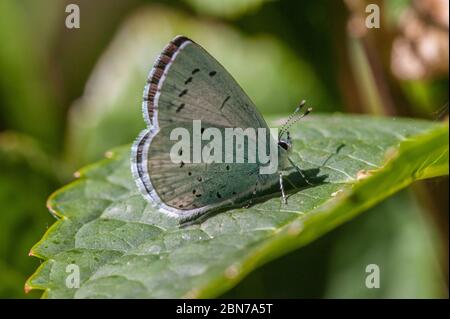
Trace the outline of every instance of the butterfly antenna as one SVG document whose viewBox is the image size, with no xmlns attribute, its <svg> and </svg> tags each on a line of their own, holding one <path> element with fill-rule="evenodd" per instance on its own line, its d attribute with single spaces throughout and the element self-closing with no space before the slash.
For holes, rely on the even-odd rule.
<svg viewBox="0 0 450 319">
<path fill-rule="evenodd" d="M 289 129 L 290 127 L 301 119 L 308 115 L 312 110 L 312 109 L 310 106 L 306 111 L 295 118 L 286 129 Z"/>
<path fill-rule="evenodd" d="M 280 136 L 280 137 L 285 133 L 287 132 L 290 127 L 301 119 L 309 114 L 312 110 L 312 109 L 310 106 L 304 113 L 300 114 L 299 114 L 291 121 L 284 126 L 281 131 Z"/>
<path fill-rule="evenodd" d="M 293 121 L 289 123 L 289 125 L 284 128 L 283 129 L 281 134 L 279 135 L 281 136 L 294 124 L 304 117 L 308 115 L 312 110 L 312 108 L 310 107 L 303 113 L 298 115 Z"/>
<path fill-rule="evenodd" d="M 304 100 L 302 100 L 299 105 L 295 110 L 288 118 L 285 122 L 281 127 L 280 134 L 279 132 L 278 138 L 279 138 L 285 133 L 287 125 L 288 127 L 290 126 L 289 124 L 290 122 L 303 107 L 306 103 L 306 101 Z"/>
</svg>

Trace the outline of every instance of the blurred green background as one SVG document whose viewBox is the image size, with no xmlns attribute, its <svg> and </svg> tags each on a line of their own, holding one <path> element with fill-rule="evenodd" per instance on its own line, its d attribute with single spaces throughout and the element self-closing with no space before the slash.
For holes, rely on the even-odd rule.
<svg viewBox="0 0 450 319">
<path fill-rule="evenodd" d="M 302 98 L 318 112 L 342 112 L 415 117 L 439 121 L 448 120 L 448 39 L 449 21 L 447 0 L 334 1 L 262 0 L 184 0 L 180 1 L 104 0 L 67 1 L 53 0 L 0 0 L 0 250 L 0 298 L 39 297 L 40 292 L 24 293 L 23 284 L 40 263 L 39 259 L 28 256 L 28 251 L 54 221 L 44 203 L 51 192 L 73 179 L 72 174 L 79 167 L 102 157 L 109 148 L 131 142 L 145 125 L 141 115 L 141 97 L 146 78 L 155 58 L 167 42 L 177 34 L 184 34 L 202 45 L 230 71 L 265 115 L 284 115 L 292 111 Z M 223 297 L 436 298 L 448 297 L 448 177 L 415 184 L 308 246 L 261 267 Z M 381 272 L 381 289 L 365 288 L 365 266 L 372 263 L 379 265 Z M 380 7 L 380 28 L 365 28 L 366 6 L 371 2 Z M 78 4 L 80 11 L 80 29 L 66 28 L 66 6 L 70 3 Z"/>
</svg>

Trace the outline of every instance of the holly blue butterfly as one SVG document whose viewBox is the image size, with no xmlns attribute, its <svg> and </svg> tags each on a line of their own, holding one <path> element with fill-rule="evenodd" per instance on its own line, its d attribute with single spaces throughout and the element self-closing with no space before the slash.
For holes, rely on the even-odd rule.
<svg viewBox="0 0 450 319">
<path fill-rule="evenodd" d="M 238 205 L 246 205 L 261 193 L 279 184 L 283 199 L 286 201 L 282 178 L 294 169 L 309 183 L 302 173 L 288 156 L 292 143 L 287 128 L 310 112 L 299 113 L 304 105 L 304 101 L 289 118 L 278 134 L 278 141 L 268 133 L 265 137 L 268 149 L 270 143 L 274 143 L 277 151 L 277 167 L 275 171 L 267 174 L 260 174 L 263 164 L 260 160 L 243 162 L 208 162 L 172 161 L 171 152 L 176 142 L 170 137 L 175 128 L 184 128 L 195 137 L 193 121 L 200 121 L 200 141 L 208 128 L 214 128 L 223 133 L 227 128 L 264 129 L 270 133 L 269 127 L 250 99 L 233 78 L 219 63 L 198 44 L 184 36 L 176 36 L 164 49 L 156 61 L 149 75 L 144 91 L 142 107 L 147 128 L 142 131 L 132 147 L 131 167 L 133 175 L 140 191 L 146 199 L 162 212 L 179 218 L 180 222 L 191 221 L 209 212 Z M 193 152 L 195 146 L 191 145 L 186 149 L 178 149 L 178 155 L 183 156 L 183 152 Z M 247 151 L 252 149 L 250 137 L 242 148 Z M 221 150 L 223 156 L 230 156 L 225 149 Z M 227 142 L 226 136 L 221 142 Z"/>
</svg>

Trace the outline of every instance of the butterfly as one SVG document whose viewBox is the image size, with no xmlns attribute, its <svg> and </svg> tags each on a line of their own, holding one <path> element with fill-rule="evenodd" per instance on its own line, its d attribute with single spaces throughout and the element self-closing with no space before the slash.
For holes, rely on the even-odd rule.
<svg viewBox="0 0 450 319">
<path fill-rule="evenodd" d="M 199 162 L 184 160 L 174 161 L 171 155 L 175 142 L 170 135 L 176 129 L 182 128 L 195 135 L 193 122 L 198 120 L 201 126 L 199 136 L 203 147 L 208 143 L 202 139 L 210 127 L 222 133 L 229 128 L 254 129 L 264 129 L 270 132 L 269 127 L 251 100 L 226 69 L 198 44 L 184 36 L 176 36 L 162 51 L 150 72 L 144 91 L 142 109 L 147 128 L 141 132 L 132 147 L 131 166 L 133 176 L 142 195 L 160 211 L 179 219 L 181 223 L 192 221 L 205 214 L 225 207 L 242 206 L 248 205 L 259 194 L 279 184 L 283 202 L 287 202 L 282 179 L 293 169 L 301 174 L 305 181 L 309 184 L 302 172 L 293 162 L 288 155 L 292 148 L 292 141 L 288 131 L 288 127 L 312 111 L 299 112 L 305 105 L 304 100 L 279 131 L 277 140 L 268 133 L 263 135 L 267 148 L 271 143 L 276 146 L 277 166 L 274 172 L 261 174 L 262 161 L 258 159 L 252 162 L 240 162 L 235 160 L 237 151 L 222 148 L 217 155 L 232 158 L 234 162 L 219 161 Z M 262 148 L 252 144 L 257 138 L 249 135 L 240 147 L 247 151 Z M 180 149 L 177 155 L 184 156 L 188 153 L 195 155 L 194 144 Z M 229 137 L 221 138 L 221 142 L 230 141 Z"/>
</svg>

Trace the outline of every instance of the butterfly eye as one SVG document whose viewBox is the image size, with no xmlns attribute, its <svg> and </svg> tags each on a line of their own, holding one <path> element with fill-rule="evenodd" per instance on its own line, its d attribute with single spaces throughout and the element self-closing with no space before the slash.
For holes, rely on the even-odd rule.
<svg viewBox="0 0 450 319">
<path fill-rule="evenodd" d="M 278 143 L 278 147 L 279 146 L 282 148 L 287 151 L 290 147 L 290 146 L 287 142 L 282 140 L 283 141 L 279 141 Z"/>
</svg>

